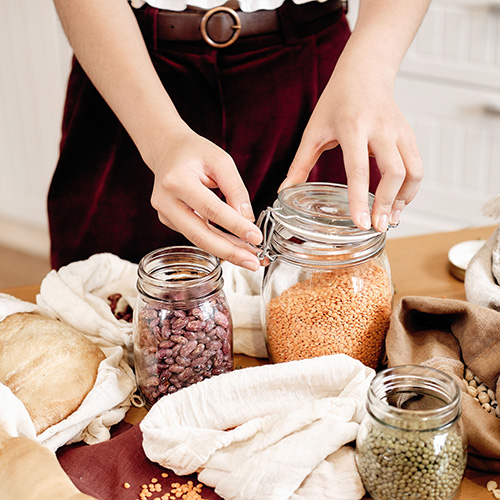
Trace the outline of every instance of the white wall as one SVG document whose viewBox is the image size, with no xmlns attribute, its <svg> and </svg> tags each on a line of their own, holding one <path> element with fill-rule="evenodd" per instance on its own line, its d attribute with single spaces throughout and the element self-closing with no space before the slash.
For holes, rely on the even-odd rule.
<svg viewBox="0 0 500 500">
<path fill-rule="evenodd" d="M 499 0 L 433 0 L 428 16 L 402 67 L 397 86 L 397 99 L 416 133 L 426 169 L 426 177 L 418 197 L 405 212 L 400 227 L 388 233 L 393 237 L 493 223 L 490 219 L 482 218 L 480 211 L 482 203 L 500 192 L 500 114 L 485 114 L 479 109 L 486 104 L 500 107 L 500 15 L 491 6 L 500 5 Z M 0 242 L 44 255 L 48 255 L 49 243 L 47 231 L 46 198 L 48 186 L 57 160 L 62 110 L 71 55 L 71 51 L 62 31 L 51 0 L 1 0 L 0 5 Z M 350 21 L 355 22 L 358 0 L 350 0 Z"/>
<path fill-rule="evenodd" d="M 432 0 L 424 21 L 402 64 L 397 80 L 395 97 L 416 135 L 418 145 L 424 163 L 425 177 L 417 197 L 404 212 L 400 228 L 388 234 L 395 236 L 459 229 L 466 227 L 495 224 L 495 220 L 482 216 L 482 207 L 487 200 L 500 194 L 500 0 Z M 349 0 L 350 10 L 348 15 L 351 25 L 355 25 L 359 0 Z"/>
<path fill-rule="evenodd" d="M 62 31 L 51 0 L 1 0 L 0 5 L 0 243 L 16 246 L 44 255 L 48 253 L 46 202 L 47 189 L 57 160 L 65 89 L 71 57 L 71 51 Z"/>
</svg>

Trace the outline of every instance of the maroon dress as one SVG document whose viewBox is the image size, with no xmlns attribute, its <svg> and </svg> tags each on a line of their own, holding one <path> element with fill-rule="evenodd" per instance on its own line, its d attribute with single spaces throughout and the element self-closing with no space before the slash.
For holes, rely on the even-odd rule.
<svg viewBox="0 0 500 500">
<path fill-rule="evenodd" d="M 286 175 L 312 111 L 350 34 L 348 23 L 341 9 L 296 32 L 240 39 L 226 49 L 215 49 L 202 42 L 162 42 L 154 33 L 156 9 L 146 6 L 135 12 L 155 67 L 179 114 L 193 130 L 217 144 L 232 156 L 248 189 L 256 216 L 276 199 L 278 188 Z M 145 164 L 128 134 L 85 74 L 75 59 L 69 81 L 64 113 L 60 157 L 49 191 L 48 202 L 52 266 L 56 269 L 73 261 L 87 258 L 94 253 L 109 252 L 136 263 L 147 253 L 159 247 L 189 243 L 183 236 L 162 225 L 150 203 L 154 176 Z M 310 174 L 309 181 L 346 182 L 341 149 L 337 148 L 324 153 Z M 377 168 L 372 163 L 371 186 L 372 193 L 380 177 Z"/>
</svg>

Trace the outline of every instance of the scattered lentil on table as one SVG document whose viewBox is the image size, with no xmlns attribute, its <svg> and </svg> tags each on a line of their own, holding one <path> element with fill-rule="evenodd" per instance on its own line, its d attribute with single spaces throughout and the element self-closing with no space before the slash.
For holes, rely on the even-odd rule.
<svg viewBox="0 0 500 500">
<path fill-rule="evenodd" d="M 141 485 L 141 489 L 136 500 L 206 500 L 202 495 L 203 484 L 199 483 L 195 484 L 191 479 L 184 483 L 172 482 L 166 489 L 170 491 L 164 491 L 165 487 L 163 486 L 158 478 L 152 477 L 149 482 Z M 132 486 L 126 481 L 123 486 L 126 490 Z M 162 478 L 168 478 L 168 473 L 161 473 Z"/>
</svg>

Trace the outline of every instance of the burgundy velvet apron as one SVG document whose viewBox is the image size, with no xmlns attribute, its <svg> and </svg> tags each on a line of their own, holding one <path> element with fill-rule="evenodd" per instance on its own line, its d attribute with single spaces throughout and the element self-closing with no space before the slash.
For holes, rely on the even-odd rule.
<svg viewBox="0 0 500 500">
<path fill-rule="evenodd" d="M 310 27 L 309 33 L 298 35 L 293 30 L 272 36 L 259 36 L 238 40 L 226 49 L 215 49 L 204 43 L 163 42 L 157 39 L 154 28 L 156 9 L 144 7 L 136 13 L 157 72 L 181 116 L 193 130 L 217 144 L 232 156 L 249 191 L 256 216 L 276 199 L 278 187 L 285 177 L 311 113 L 350 34 L 346 19 L 342 11 Z M 159 247 L 189 243 L 183 236 L 162 225 L 150 203 L 154 176 L 144 163 L 130 137 L 75 60 L 69 80 L 64 115 L 60 157 L 50 188 L 48 200 L 52 266 L 56 269 L 73 261 L 87 258 L 94 253 L 109 252 L 136 263 L 147 253 Z M 309 181 L 346 182 L 341 149 L 338 147 L 323 154 L 310 174 Z M 373 193 L 380 176 L 373 162 L 370 188 Z"/>
</svg>

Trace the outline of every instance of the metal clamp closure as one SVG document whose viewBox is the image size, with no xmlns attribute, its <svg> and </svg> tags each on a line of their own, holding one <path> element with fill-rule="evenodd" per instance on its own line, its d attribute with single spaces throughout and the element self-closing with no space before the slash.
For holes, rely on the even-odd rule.
<svg viewBox="0 0 500 500">
<path fill-rule="evenodd" d="M 200 26 L 200 29 L 203 40 L 211 46 L 217 48 L 224 48 L 233 44 L 238 39 L 242 27 L 240 18 L 235 10 L 224 6 L 218 6 L 207 11 L 202 18 Z M 229 27 L 233 30 L 229 39 L 224 42 L 218 42 L 212 39 L 208 33 L 207 28 L 208 23 L 211 17 L 220 13 L 227 13 L 232 17 L 234 24 Z"/>
<path fill-rule="evenodd" d="M 271 262 L 277 259 L 277 255 L 271 253 L 271 248 L 270 244 L 274 231 L 275 225 L 275 221 L 272 214 L 273 210 L 269 208 L 261 212 L 258 219 L 256 224 L 261 230 L 263 234 L 263 240 L 262 244 L 257 247 L 261 250 L 257 256 L 261 261 L 267 259 Z"/>
</svg>

